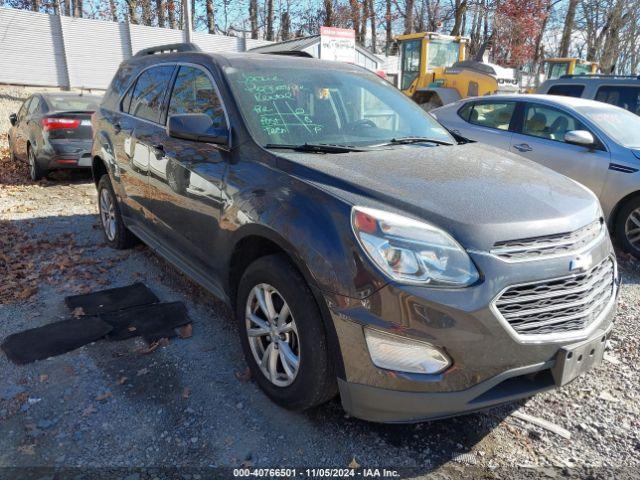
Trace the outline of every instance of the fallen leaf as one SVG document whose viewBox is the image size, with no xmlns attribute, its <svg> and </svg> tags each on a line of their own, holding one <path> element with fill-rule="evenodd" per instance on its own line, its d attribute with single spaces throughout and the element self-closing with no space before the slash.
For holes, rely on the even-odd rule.
<svg viewBox="0 0 640 480">
<path fill-rule="evenodd" d="M 137 371 L 137 376 L 145 375 L 149 373 L 149 370 L 147 368 L 143 368 Z"/>
<path fill-rule="evenodd" d="M 127 380 L 127 377 L 125 376 L 121 376 L 123 377 L 118 378 L 116 383 L 119 385 L 123 385 Z"/>
<path fill-rule="evenodd" d="M 107 391 L 102 394 L 97 396 L 95 399 L 97 401 L 103 401 L 111 397 L 112 395 L 113 394 L 109 391 Z"/>
<path fill-rule="evenodd" d="M 352 469 L 357 469 L 361 466 L 360 465 L 356 460 L 355 457 L 353 457 L 351 462 L 349 463 L 348 467 Z"/>
<path fill-rule="evenodd" d="M 249 367 L 245 367 L 247 368 L 244 371 L 240 372 L 235 372 L 235 377 L 240 381 L 244 383 L 248 382 L 251 379 L 252 375 L 251 371 Z"/>
<path fill-rule="evenodd" d="M 47 374 L 41 374 L 39 377 L 39 381 L 42 382 L 46 382 L 48 379 L 49 378 Z"/>
<path fill-rule="evenodd" d="M 183 391 L 182 396 L 184 399 L 188 399 L 191 393 L 189 388 L 187 387 L 185 387 Z"/>
<path fill-rule="evenodd" d="M 191 337 L 193 333 L 192 324 L 190 323 L 183 326 L 178 329 L 179 334 L 179 338 L 186 339 Z"/>
<path fill-rule="evenodd" d="M 24 454 L 29 455 L 34 455 L 35 453 L 35 444 L 30 444 L 32 445 L 23 445 L 18 447 L 18 451 Z"/>
<path fill-rule="evenodd" d="M 138 329 L 134 326 L 129 326 L 128 329 L 129 332 L 133 332 L 137 330 Z"/>
<path fill-rule="evenodd" d="M 88 416 L 98 411 L 96 409 L 93 405 L 90 405 L 84 409 L 82 413 L 82 416 Z"/>
<path fill-rule="evenodd" d="M 82 307 L 77 307 L 72 311 L 72 315 L 77 318 L 78 317 L 86 315 Z"/>
</svg>

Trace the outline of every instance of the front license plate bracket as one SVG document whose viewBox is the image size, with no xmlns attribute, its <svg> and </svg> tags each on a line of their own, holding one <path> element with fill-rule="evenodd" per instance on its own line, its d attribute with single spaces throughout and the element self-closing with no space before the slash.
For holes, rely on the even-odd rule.
<svg viewBox="0 0 640 480">
<path fill-rule="evenodd" d="M 561 386 L 565 385 L 573 380 L 581 374 L 600 364 L 602 361 L 606 345 L 606 339 L 607 335 L 604 332 L 600 337 L 576 344 L 566 346 L 561 348 L 556 355 L 556 361 L 555 365 L 552 369 L 552 374 L 555 381 L 556 385 Z"/>
</svg>

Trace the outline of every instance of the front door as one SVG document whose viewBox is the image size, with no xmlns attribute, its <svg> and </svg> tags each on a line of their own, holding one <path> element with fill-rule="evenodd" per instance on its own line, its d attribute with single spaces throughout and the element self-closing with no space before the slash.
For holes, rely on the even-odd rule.
<svg viewBox="0 0 640 480">
<path fill-rule="evenodd" d="M 220 266 L 216 254 L 220 227 L 219 222 L 224 201 L 223 182 L 228 164 L 226 151 L 213 144 L 169 137 L 163 129 L 155 149 L 162 157 L 152 154 L 149 171 L 149 197 L 152 204 L 153 228 L 157 234 L 180 254 L 185 252 L 199 264 L 195 267 L 204 267 L 209 272 L 215 272 Z M 204 67 L 181 65 L 177 74 L 168 103 L 166 118 L 173 114 L 204 113 L 211 117 L 215 127 L 229 127 L 217 90 L 210 74 Z"/>
<path fill-rule="evenodd" d="M 545 105 L 527 102 L 524 106 L 522 128 L 511 136 L 511 151 L 544 165 L 575 180 L 589 188 L 599 197 L 608 174 L 609 160 L 610 155 L 603 146 L 592 148 L 563 142 L 565 133 L 572 130 L 589 130 L 582 123 L 568 112 Z"/>
<path fill-rule="evenodd" d="M 13 151 L 18 159 L 26 161 L 26 147 L 28 138 L 27 121 L 29 106 L 33 100 L 33 96 L 23 103 L 17 115 L 17 121 L 14 127 L 14 132 L 12 140 Z"/>
</svg>

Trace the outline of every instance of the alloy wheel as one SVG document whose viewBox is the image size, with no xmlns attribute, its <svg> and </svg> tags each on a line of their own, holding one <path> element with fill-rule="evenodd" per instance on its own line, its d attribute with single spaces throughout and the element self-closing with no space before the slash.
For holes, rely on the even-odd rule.
<svg viewBox="0 0 640 480">
<path fill-rule="evenodd" d="M 35 155 L 31 149 L 29 149 L 28 159 L 29 169 L 30 178 L 35 181 L 36 179 L 37 181 L 37 169 Z"/>
<path fill-rule="evenodd" d="M 631 211 L 625 223 L 625 233 L 626 237 L 629 242 L 635 249 L 640 250 L 640 208 L 638 208 L 632 211 Z"/>
<path fill-rule="evenodd" d="M 245 312 L 245 324 L 250 348 L 256 363 L 264 376 L 273 384 L 279 387 L 286 387 L 292 384 L 295 379 L 300 367 L 300 345 L 297 327 L 288 305 L 281 294 L 272 286 L 264 282 L 255 286 L 251 291 L 247 300 Z"/>
<path fill-rule="evenodd" d="M 104 231 L 107 237 L 110 241 L 114 241 L 116 237 L 117 224 L 116 220 L 115 203 L 111 193 L 108 189 L 104 188 L 100 192 L 100 199 L 99 203 L 100 207 L 100 214 Z"/>
</svg>

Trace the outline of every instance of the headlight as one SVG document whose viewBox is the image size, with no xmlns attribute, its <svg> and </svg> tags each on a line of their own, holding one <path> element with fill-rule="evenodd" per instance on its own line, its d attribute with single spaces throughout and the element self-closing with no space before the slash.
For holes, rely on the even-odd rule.
<svg viewBox="0 0 640 480">
<path fill-rule="evenodd" d="M 378 331 L 373 329 L 364 328 L 365 336 L 369 353 L 373 363 L 381 368 L 412 373 L 433 374 L 442 372 L 451 365 L 451 360 L 443 351 L 427 343 Z"/>
<path fill-rule="evenodd" d="M 351 221 L 354 232 L 360 244 L 369 257 L 388 277 L 399 282 L 444 287 L 464 287 L 472 284 L 480 278 L 477 270 L 464 249 L 447 233 L 429 224 L 399 215 L 375 209 L 360 207 L 353 207 Z"/>
</svg>

